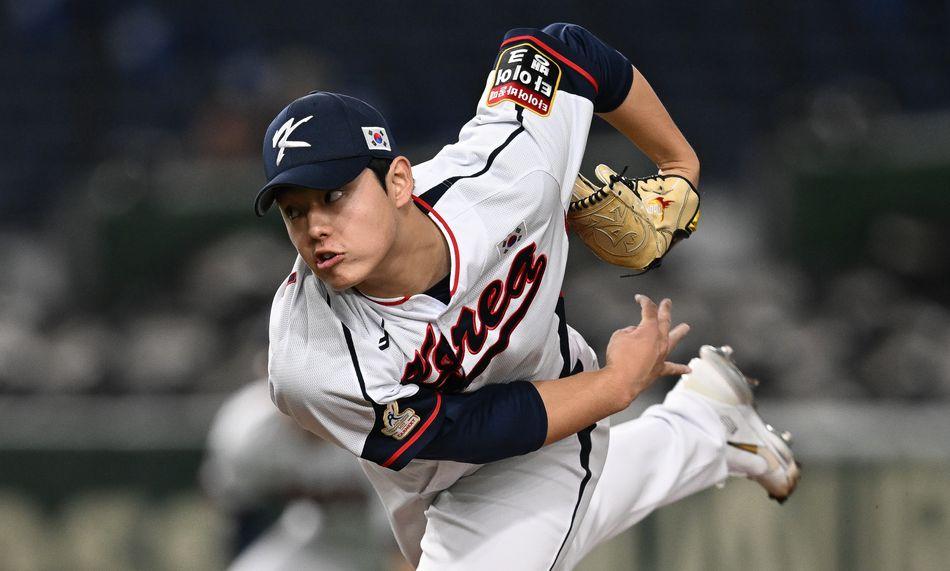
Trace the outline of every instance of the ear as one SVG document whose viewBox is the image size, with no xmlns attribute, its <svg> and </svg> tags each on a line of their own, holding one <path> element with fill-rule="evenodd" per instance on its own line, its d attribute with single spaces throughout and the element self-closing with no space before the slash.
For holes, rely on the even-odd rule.
<svg viewBox="0 0 950 571">
<path fill-rule="evenodd" d="M 414 181 L 412 177 L 411 165 L 408 159 L 403 156 L 398 156 L 392 162 L 386 177 L 388 192 L 396 207 L 400 208 L 406 204 L 412 202 L 412 192 L 414 188 Z"/>
</svg>

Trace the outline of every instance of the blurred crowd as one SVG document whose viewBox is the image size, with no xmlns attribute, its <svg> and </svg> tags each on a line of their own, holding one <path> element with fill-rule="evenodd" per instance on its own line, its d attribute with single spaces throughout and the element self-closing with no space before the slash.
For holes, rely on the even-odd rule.
<svg viewBox="0 0 950 571">
<path fill-rule="evenodd" d="M 876 118 L 950 108 L 948 7 L 935 2 L 801 2 L 763 12 L 742 1 L 638 7 L 629 19 L 600 18 L 590 24 L 580 3 L 555 2 L 545 15 L 511 5 L 465 20 L 434 3 L 376 5 L 369 15 L 326 15 L 314 3 L 291 2 L 280 10 L 226 3 L 92 2 L 80 9 L 64 0 L 7 0 L 3 6 L 3 68 L 17 86 L 3 93 L 4 181 L 0 199 L 0 394 L 57 394 L 202 393 L 234 390 L 262 374 L 266 361 L 267 320 L 271 295 L 292 264 L 293 253 L 278 219 L 255 220 L 249 201 L 262 179 L 259 138 L 274 112 L 311 89 L 344 90 L 378 105 L 414 163 L 422 160 L 449 140 L 470 114 L 499 37 L 510 27 L 576 20 L 620 47 L 644 70 L 699 153 L 704 165 L 704 219 L 699 234 L 676 249 L 665 267 L 639 278 L 618 278 L 622 272 L 594 261 L 577 242 L 565 287 L 569 319 L 601 350 L 628 310 L 634 290 L 674 298 L 676 317 L 694 325 L 683 356 L 703 342 L 732 343 L 746 368 L 770 381 L 764 390 L 777 397 L 950 398 L 950 325 L 945 268 L 934 274 L 934 227 L 902 216 L 878 219 L 859 261 L 815 269 L 786 246 L 794 226 L 767 222 L 790 194 L 800 163 L 844 163 L 867 143 Z M 597 127 L 588 154 L 616 143 Z M 652 23 L 673 18 L 679 26 L 662 26 L 664 41 L 651 41 Z M 397 26 L 410 21 L 416 26 L 410 35 Z M 916 267 L 894 261 L 924 259 Z"/>
<path fill-rule="evenodd" d="M 684 358 L 702 342 L 732 344 L 746 369 L 770 381 L 762 388 L 770 395 L 810 398 L 847 397 L 950 398 L 950 314 L 944 298 L 918 292 L 913 278 L 873 264 L 814 274 L 791 260 L 775 255 L 760 239 L 765 229 L 761 208 L 732 209 L 729 192 L 713 183 L 705 191 L 704 223 L 697 234 L 674 250 L 664 266 L 643 276 L 622 278 L 623 271 L 595 260 L 577 241 L 565 285 L 569 319 L 601 352 L 613 330 L 635 320 L 631 295 L 636 291 L 674 298 L 676 319 L 688 321 L 694 329 L 679 354 Z M 5 393 L 99 393 L 200 392 L 232 390 L 263 372 L 266 361 L 267 322 L 270 298 L 292 263 L 293 252 L 276 218 L 269 223 L 253 221 L 262 228 L 236 228 L 173 253 L 141 249 L 136 255 L 165 260 L 150 279 L 128 275 L 91 254 L 84 258 L 68 243 L 33 233 L 6 233 L 0 236 L 0 263 L 6 270 L 0 280 L 0 389 Z M 163 291 L 153 291 L 148 282 L 165 282 Z"/>
</svg>

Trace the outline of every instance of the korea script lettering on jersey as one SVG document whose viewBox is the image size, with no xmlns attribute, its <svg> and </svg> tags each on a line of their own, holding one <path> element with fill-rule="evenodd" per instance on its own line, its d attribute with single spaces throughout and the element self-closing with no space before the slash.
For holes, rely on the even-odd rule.
<svg viewBox="0 0 950 571">
<path fill-rule="evenodd" d="M 271 313 L 269 376 L 272 396 L 278 407 L 307 429 L 372 463 L 368 469 L 413 471 L 430 475 L 440 462 L 411 461 L 440 429 L 444 394 L 473 391 L 488 383 L 557 378 L 566 372 L 587 343 L 565 324 L 560 294 L 568 248 L 564 215 L 585 146 L 598 86 L 584 69 L 584 57 L 539 30 L 514 30 L 507 35 L 487 80 L 474 118 L 463 126 L 457 143 L 444 147 L 433 159 L 413 167 L 416 206 L 436 223 L 448 246 L 451 266 L 446 295 L 429 292 L 399 299 L 375 299 L 354 290 L 334 293 L 316 278 L 299 257 L 291 270 L 295 278 L 279 287 Z M 421 476 L 399 480 L 408 488 L 430 480 Z"/>
<path fill-rule="evenodd" d="M 485 286 L 473 307 L 464 306 L 459 309 L 458 318 L 447 334 L 439 333 L 437 342 L 433 323 L 427 325 L 422 344 L 404 370 L 400 383 L 428 386 L 448 392 L 457 392 L 466 388 L 471 378 L 477 378 L 495 356 L 506 349 L 512 334 L 525 315 L 540 288 L 547 262 L 546 255 L 536 256 L 536 244 L 532 243 L 515 255 L 505 279 L 494 279 Z M 458 356 L 465 354 L 480 356 L 467 374 Z M 486 341 L 491 331 L 497 329 L 500 333 L 486 349 Z M 520 306 L 508 312 L 513 303 L 521 300 Z"/>
</svg>

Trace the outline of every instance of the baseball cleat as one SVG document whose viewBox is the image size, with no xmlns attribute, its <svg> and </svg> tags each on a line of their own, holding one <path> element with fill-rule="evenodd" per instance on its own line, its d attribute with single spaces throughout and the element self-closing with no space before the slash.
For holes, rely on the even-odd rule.
<svg viewBox="0 0 950 571">
<path fill-rule="evenodd" d="M 727 464 L 731 475 L 747 477 L 763 486 L 771 498 L 783 504 L 794 490 L 800 478 L 801 470 L 790 448 L 791 434 L 787 432 L 779 432 L 761 419 L 755 407 L 753 389 L 759 382 L 749 378 L 740 371 L 732 357 L 733 351 L 731 347 L 725 346 L 717 348 L 705 344 L 700 350 L 700 356 L 691 360 L 689 364 L 692 372 L 681 377 L 674 390 L 686 390 L 703 396 L 712 404 L 726 430 L 728 447 L 726 452 Z"/>
</svg>

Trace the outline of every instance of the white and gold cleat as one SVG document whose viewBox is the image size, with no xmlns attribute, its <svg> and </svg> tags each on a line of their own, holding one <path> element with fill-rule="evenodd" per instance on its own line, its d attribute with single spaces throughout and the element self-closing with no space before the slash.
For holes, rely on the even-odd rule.
<svg viewBox="0 0 950 571">
<path fill-rule="evenodd" d="M 726 430 L 728 447 L 726 453 L 727 464 L 731 475 L 746 477 L 757 482 L 764 487 L 772 499 L 784 503 L 794 490 L 800 478 L 801 470 L 790 448 L 791 436 L 787 431 L 779 433 L 773 427 L 762 420 L 755 407 L 753 389 L 759 383 L 745 376 L 736 365 L 732 357 L 733 349 L 727 346 L 717 348 L 705 344 L 700 350 L 700 356 L 691 360 L 689 364 L 692 372 L 682 376 L 674 390 L 685 390 L 699 394 L 711 402 Z"/>
</svg>

